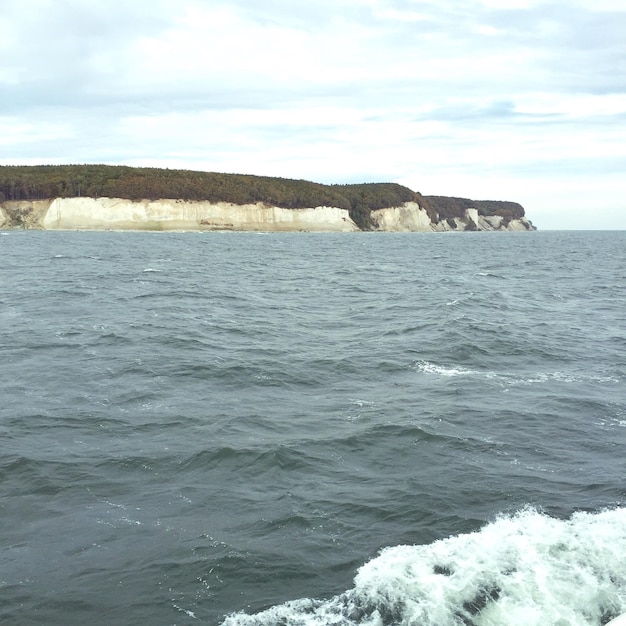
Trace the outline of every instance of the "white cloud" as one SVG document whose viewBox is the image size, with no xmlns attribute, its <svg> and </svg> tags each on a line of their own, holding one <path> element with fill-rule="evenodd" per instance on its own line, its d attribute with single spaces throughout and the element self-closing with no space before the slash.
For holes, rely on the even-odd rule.
<svg viewBox="0 0 626 626">
<path fill-rule="evenodd" d="M 560 115 L 570 119 L 581 118 L 594 118 L 626 114 L 626 94 L 605 94 L 601 95 L 583 94 L 568 94 L 530 93 L 520 96 L 517 102 L 516 110 L 521 113 L 536 115 Z"/>
<path fill-rule="evenodd" d="M 0 84 L 4 90 L 0 113 L 4 162 L 110 162 L 279 175 L 330 182 L 397 180 L 425 193 L 528 200 L 527 212 L 541 226 L 540 213 L 572 205 L 572 198 L 592 198 L 612 206 L 626 196 L 626 183 L 616 176 L 626 161 L 626 44 L 623 37 L 626 15 L 619 2 L 573 3 L 509 0 L 316 0 L 300 5 L 284 0 L 260 0 L 252 5 L 246 0 L 162 0 L 126 2 L 119 0 L 5 0 L 0 25 Z"/>
<path fill-rule="evenodd" d="M 17 117 L 0 117 L 0 147 L 5 148 L 19 143 L 20 145 L 24 144 L 30 150 L 44 142 L 71 139 L 73 134 L 70 123 L 38 123 L 36 124 L 23 121 Z"/>
<path fill-rule="evenodd" d="M 510 11 L 520 9 L 527 10 L 542 4 L 542 0 L 480 0 L 480 3 L 484 6 L 493 9 Z"/>
</svg>

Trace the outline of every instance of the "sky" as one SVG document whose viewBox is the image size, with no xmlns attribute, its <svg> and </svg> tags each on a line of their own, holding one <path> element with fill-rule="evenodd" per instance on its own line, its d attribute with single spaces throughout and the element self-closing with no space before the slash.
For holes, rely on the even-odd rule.
<svg viewBox="0 0 626 626">
<path fill-rule="evenodd" d="M 626 229 L 626 0 L 0 0 L 0 164 L 105 163 L 277 176 L 327 183 L 398 182 L 424 194 L 520 202 L 538 229 Z"/>
</svg>

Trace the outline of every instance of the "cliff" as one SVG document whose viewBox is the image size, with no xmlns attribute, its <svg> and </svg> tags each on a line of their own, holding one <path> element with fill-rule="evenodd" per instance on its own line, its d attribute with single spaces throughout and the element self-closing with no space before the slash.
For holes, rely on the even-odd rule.
<svg viewBox="0 0 626 626">
<path fill-rule="evenodd" d="M 307 181 L 245 175 L 96 165 L 70 165 L 66 166 L 0 166 L 0 228 L 18 228 L 56 230 L 243 230 L 266 231 L 412 231 L 535 230 L 525 216 L 521 205 L 509 202 L 483 201 L 422 195 L 396 183 L 341 185 L 324 185 Z"/>
<path fill-rule="evenodd" d="M 0 228 L 16 228 L 50 230 L 119 230 L 210 231 L 219 230 L 252 231 L 352 232 L 361 230 L 350 216 L 348 209 L 324 206 L 295 209 L 286 209 L 261 203 L 238 205 L 231 203 L 176 200 L 148 200 L 134 201 L 117 198 L 89 198 L 79 197 L 31 201 L 6 201 L 0 205 Z M 480 216 L 477 209 L 467 209 L 463 218 L 450 218 L 434 222 L 425 208 L 414 202 L 371 211 L 369 230 L 392 232 L 434 232 L 480 230 L 497 230 L 522 231 L 535 229 L 525 218 L 506 221 L 502 216 Z"/>
<path fill-rule="evenodd" d="M 197 201 L 169 200 L 144 200 L 135 202 L 123 199 L 101 198 L 59 198 L 52 201 L 49 207 L 39 220 L 40 227 L 47 230 L 101 230 L 105 229 L 122 230 L 224 230 L 251 231 L 332 231 L 346 232 L 358 230 L 346 209 L 325 206 L 299 209 L 285 209 L 260 203 L 240 205 L 223 202 L 216 203 Z"/>
</svg>

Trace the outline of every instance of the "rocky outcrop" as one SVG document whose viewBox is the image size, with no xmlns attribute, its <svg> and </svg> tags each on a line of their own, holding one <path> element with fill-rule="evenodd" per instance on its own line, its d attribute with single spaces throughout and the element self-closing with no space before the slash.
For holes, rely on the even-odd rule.
<svg viewBox="0 0 626 626">
<path fill-rule="evenodd" d="M 0 204 L 0 210 L 2 213 L 0 218 L 0 227 L 6 228 L 40 229 L 44 228 L 41 222 L 51 204 L 51 200 L 35 200 L 31 201 L 25 200 L 21 201 L 8 201 Z M 3 219 L 5 223 L 1 223 Z"/>
<path fill-rule="evenodd" d="M 261 231 L 351 232 L 360 230 L 352 219 L 347 209 L 327 206 L 294 209 L 271 206 L 264 203 L 242 204 L 219 202 L 176 200 L 145 200 L 137 201 L 115 198 L 72 197 L 30 201 L 7 201 L 1 204 L 0 227 L 53 230 L 117 230 L 212 231 L 216 230 Z M 441 220 L 416 202 L 407 202 L 399 206 L 371 210 L 369 228 L 375 231 L 398 232 L 439 232 L 480 230 L 485 231 L 523 231 L 534 230 L 533 225 L 524 217 L 513 219 L 497 215 L 482 215 L 478 208 L 466 208 L 462 217 L 448 217 Z"/>
<path fill-rule="evenodd" d="M 380 209 L 371 212 L 372 230 L 396 232 L 444 232 L 485 231 L 530 231 L 535 229 L 531 222 L 524 217 L 517 219 L 509 219 L 499 216 L 484 216 L 479 214 L 479 209 L 471 208 L 465 209 L 463 217 L 452 217 L 432 220 L 425 208 L 421 207 L 416 203 L 411 202 L 399 207 Z"/>
<path fill-rule="evenodd" d="M 524 217 L 518 219 L 514 219 L 507 222 L 502 216 L 479 216 L 479 228 L 486 231 L 495 230 L 495 231 L 502 230 L 517 231 L 534 230 L 534 227 L 531 222 Z"/>
</svg>

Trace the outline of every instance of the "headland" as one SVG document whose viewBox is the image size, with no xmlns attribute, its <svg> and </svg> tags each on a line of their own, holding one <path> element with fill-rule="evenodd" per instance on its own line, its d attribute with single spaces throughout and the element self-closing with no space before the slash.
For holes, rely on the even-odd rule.
<svg viewBox="0 0 626 626">
<path fill-rule="evenodd" d="M 344 232 L 359 231 L 412 232 L 479 231 L 531 231 L 536 229 L 525 215 L 524 208 L 517 203 L 505 201 L 482 201 L 440 196 L 426 196 L 396 183 L 374 183 L 343 185 L 325 185 L 308 181 L 247 175 L 102 165 L 62 165 L 58 166 L 0 166 L 0 229 L 71 230 L 268 231 Z"/>
</svg>

